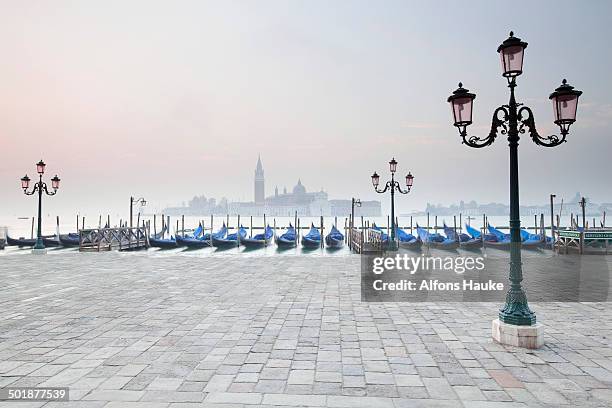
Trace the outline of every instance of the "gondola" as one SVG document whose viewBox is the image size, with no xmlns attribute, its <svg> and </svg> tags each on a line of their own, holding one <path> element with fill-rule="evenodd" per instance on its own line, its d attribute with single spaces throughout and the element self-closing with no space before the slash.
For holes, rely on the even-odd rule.
<svg viewBox="0 0 612 408">
<path fill-rule="evenodd" d="M 260 248 L 269 245 L 272 240 L 274 236 L 274 230 L 268 225 L 265 229 L 263 233 L 255 235 L 251 237 L 245 237 L 240 239 L 240 244 L 248 248 Z"/>
<path fill-rule="evenodd" d="M 389 237 L 383 230 L 374 223 L 373 223 L 371 227 L 369 227 L 373 230 L 378 231 L 381 233 L 381 241 L 384 243 L 388 241 Z"/>
<path fill-rule="evenodd" d="M 492 226 L 488 224 L 488 229 L 491 234 L 495 237 L 497 241 L 493 242 L 486 242 L 486 237 L 484 243 L 495 247 L 510 248 L 511 244 L 511 238 L 510 234 L 505 234 Z M 521 247 L 527 249 L 536 249 L 543 245 L 544 241 L 541 236 L 532 234 L 522 229 L 520 230 L 521 240 Z"/>
<path fill-rule="evenodd" d="M 58 236 L 53 236 L 49 237 L 42 237 L 43 245 L 46 247 L 59 247 L 63 246 Z"/>
<path fill-rule="evenodd" d="M 80 245 L 80 234 L 76 233 L 71 233 L 67 234 L 60 234 L 59 239 L 63 247 L 79 247 Z"/>
<path fill-rule="evenodd" d="M 448 227 L 444 222 L 443 226 L 445 235 L 450 239 L 457 240 L 460 248 L 468 250 L 475 250 L 481 248 L 483 245 L 481 238 L 475 238 L 467 234 L 463 233 L 457 233 L 455 229 Z"/>
<path fill-rule="evenodd" d="M 223 236 L 213 234 L 212 239 L 212 245 L 217 248 L 225 248 L 234 247 L 238 246 L 238 240 L 242 241 L 243 239 L 247 237 L 247 231 L 241 225 L 237 232 Z"/>
<path fill-rule="evenodd" d="M 420 239 L 429 247 L 446 250 L 456 250 L 459 246 L 459 241 L 445 237 L 438 233 L 430 233 L 421 227 L 417 225 L 417 232 Z"/>
<path fill-rule="evenodd" d="M 150 237 L 149 239 L 149 243 L 151 247 L 155 247 L 164 249 L 168 249 L 177 248 L 178 246 L 177 240 L 172 236 L 171 235 L 169 239 Z"/>
<path fill-rule="evenodd" d="M 492 247 L 500 249 L 508 249 L 510 246 L 510 240 L 508 235 L 508 237 L 500 231 L 489 226 L 489 233 L 483 236 L 481 232 L 474 228 L 466 224 L 466 230 L 473 239 L 480 239 L 485 247 Z"/>
<path fill-rule="evenodd" d="M 188 237 L 182 237 L 178 234 L 175 238 L 178 246 L 184 246 L 193 249 L 203 248 L 211 246 L 211 234 L 207 233 L 199 237 L 190 236 Z M 227 230 L 225 223 L 224 223 L 220 230 L 212 234 L 212 237 L 217 237 L 221 238 L 226 236 Z"/>
<path fill-rule="evenodd" d="M 304 248 L 309 248 L 313 249 L 321 246 L 321 239 L 322 241 L 321 235 L 318 229 L 317 229 L 312 222 L 310 231 L 302 237 L 301 243 Z"/>
<path fill-rule="evenodd" d="M 337 229 L 335 225 L 333 225 L 330 231 L 325 238 L 325 243 L 328 248 L 334 249 L 338 249 L 344 247 L 344 235 Z"/>
<path fill-rule="evenodd" d="M 399 228 L 397 228 L 396 233 L 399 245 L 399 247 L 407 249 L 412 249 L 416 250 L 421 248 L 423 242 L 419 238 Z"/>
<path fill-rule="evenodd" d="M 296 246 L 296 231 L 294 227 L 293 227 L 290 222 L 289 226 L 284 234 L 275 237 L 275 242 L 279 248 L 291 248 Z"/>
<path fill-rule="evenodd" d="M 29 247 L 33 247 L 36 243 L 37 239 L 28 239 L 24 238 L 14 239 L 7 235 L 6 238 L 6 243 L 8 246 Z"/>
</svg>

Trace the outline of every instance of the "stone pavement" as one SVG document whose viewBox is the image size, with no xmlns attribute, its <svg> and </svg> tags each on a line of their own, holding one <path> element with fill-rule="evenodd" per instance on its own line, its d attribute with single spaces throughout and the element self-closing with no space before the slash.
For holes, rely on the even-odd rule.
<svg viewBox="0 0 612 408">
<path fill-rule="evenodd" d="M 247 407 L 251 406 L 374 407 L 507 407 L 612 406 L 612 313 L 610 303 L 532 304 L 545 328 L 546 347 L 532 351 L 492 344 L 490 330 L 499 305 L 491 303 L 360 303 L 359 256 L 326 257 L 223 257 L 197 258 L 181 256 L 153 257 L 145 253 L 104 253 L 86 254 L 53 252 L 46 256 L 16 255 L 0 257 L 0 386 L 69 386 L 71 402 L 0 403 L 0 407 Z"/>
</svg>

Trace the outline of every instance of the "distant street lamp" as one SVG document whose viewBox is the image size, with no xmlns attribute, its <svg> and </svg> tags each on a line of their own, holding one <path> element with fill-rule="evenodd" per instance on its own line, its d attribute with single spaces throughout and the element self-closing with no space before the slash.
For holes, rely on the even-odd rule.
<svg viewBox="0 0 612 408">
<path fill-rule="evenodd" d="M 524 52 L 528 44 L 515 37 L 511 31 L 510 36 L 497 49 L 501 59 L 503 76 L 507 79 L 510 90 L 509 103 L 496 108 L 493 115 L 490 133 L 487 137 L 468 136 L 466 129 L 472 122 L 472 107 L 476 95 L 463 88 L 462 83 L 447 100 L 452 106 L 454 122 L 464 143 L 471 147 L 482 148 L 493 143 L 498 134 L 508 135 L 510 151 L 510 214 L 511 254 L 509 278 L 511 285 L 506 297 L 506 304 L 499 312 L 499 320 L 507 324 L 523 326 L 536 325 L 536 314 L 529 309 L 526 295 L 521 286 L 523 278 L 522 271 L 519 202 L 518 151 L 519 134 L 523 134 L 527 131 L 536 144 L 547 147 L 555 147 L 565 142 L 570 126 L 575 122 L 578 99 L 582 92 L 576 90 L 564 79 L 559 87 L 548 97 L 553 101 L 554 123 L 559 126 L 561 136 L 553 135 L 542 137 L 536 130 L 534 116 L 530 108 L 516 102 L 514 91 L 517 77 L 522 73 Z"/>
<path fill-rule="evenodd" d="M 406 175 L 406 182 L 407 190 L 402 190 L 399 182 L 395 181 L 394 176 L 397 169 L 397 161 L 393 158 L 389 163 L 389 167 L 391 174 L 391 180 L 386 183 L 384 189 L 380 190 L 378 188 L 380 181 L 380 176 L 375 172 L 371 177 L 374 188 L 377 193 L 384 193 L 390 190 L 391 196 L 391 227 L 390 238 L 388 242 L 388 250 L 397 250 L 397 246 L 395 240 L 396 232 L 394 202 L 394 198 L 395 190 L 402 194 L 408 194 L 412 187 L 414 178 L 410 172 Z"/>
<path fill-rule="evenodd" d="M 354 218 L 355 220 L 355 207 L 361 207 L 361 203 L 360 199 L 357 199 L 353 197 L 351 201 L 351 217 L 349 235 L 349 247 L 352 247 L 351 234 L 355 224 Z"/>
<path fill-rule="evenodd" d="M 147 202 L 143 197 L 136 199 L 132 196 L 130 198 L 130 228 L 134 227 L 133 226 L 133 211 L 134 205 L 140 203 L 142 207 L 146 206 Z"/>
<path fill-rule="evenodd" d="M 47 195 L 52 196 L 56 194 L 60 184 L 60 179 L 56 174 L 51 180 L 51 186 L 53 190 L 52 192 L 49 191 L 46 183 L 42 181 L 42 177 L 45 171 L 46 164 L 41 160 L 36 165 L 37 172 L 39 175 L 39 181 L 35 183 L 32 190 L 28 191 L 31 179 L 26 175 L 21 180 L 21 187 L 26 195 L 33 195 L 38 192 L 38 222 L 37 239 L 33 249 L 38 250 L 43 250 L 45 249 L 42 237 L 42 198 L 43 192 Z"/>
</svg>

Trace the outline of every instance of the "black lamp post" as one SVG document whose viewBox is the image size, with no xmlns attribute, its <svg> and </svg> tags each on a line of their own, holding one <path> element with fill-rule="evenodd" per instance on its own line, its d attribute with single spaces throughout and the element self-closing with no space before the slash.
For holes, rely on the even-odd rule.
<svg viewBox="0 0 612 408">
<path fill-rule="evenodd" d="M 503 76 L 507 78 L 510 95 L 509 103 L 496 108 L 493 115 L 490 133 L 487 137 L 468 136 L 466 129 L 472 122 L 472 110 L 475 94 L 471 93 L 459 83 L 459 87 L 447 100 L 451 103 L 455 124 L 464 143 L 471 147 L 482 148 L 493 143 L 498 134 L 508 135 L 510 151 L 510 215 L 511 253 L 509 279 L 511 283 L 506 299 L 505 305 L 499 312 L 499 320 L 504 323 L 525 326 L 535 325 L 537 316 L 529 308 L 526 295 L 521 286 L 522 273 L 519 200 L 518 154 L 519 135 L 527 132 L 536 144 L 547 147 L 555 147 L 565 142 L 570 126 L 575 122 L 578 99 L 582 92 L 576 90 L 564 79 L 559 87 L 548 97 L 553 101 L 554 123 L 560 127 L 560 135 L 540 136 L 536 130 L 534 117 L 530 108 L 516 102 L 514 91 L 516 84 L 516 79 L 522 72 L 524 51 L 528 44 L 515 37 L 511 31 L 510 36 L 497 49 L 501 59 Z"/>
<path fill-rule="evenodd" d="M 46 183 L 42 181 L 42 177 L 45 171 L 46 164 L 41 160 L 36 164 L 37 172 L 39 175 L 39 181 L 35 183 L 32 190 L 28 191 L 31 179 L 26 174 L 21 180 L 21 187 L 26 195 L 33 195 L 38 192 L 38 222 L 37 239 L 34 247 L 33 248 L 37 250 L 41 250 L 45 249 L 42 237 L 42 198 L 43 192 L 48 195 L 51 196 L 56 194 L 60 184 L 60 179 L 56 174 L 51 180 L 51 186 L 53 190 L 52 192 L 49 191 Z"/>
<path fill-rule="evenodd" d="M 395 231 L 396 227 L 395 223 L 394 198 L 395 190 L 402 194 L 408 194 L 412 187 L 414 178 L 410 172 L 406 175 L 406 182 L 407 190 L 402 190 L 399 182 L 395 181 L 394 177 L 397 167 L 397 163 L 394 158 L 389 162 L 389 166 L 391 174 L 391 180 L 386 183 L 384 189 L 380 190 L 378 188 L 380 181 L 380 176 L 375 172 L 371 177 L 374 188 L 377 193 L 384 193 L 390 190 L 391 196 L 391 229 L 390 238 L 388 244 L 388 250 L 397 250 L 397 246 L 395 240 L 396 235 Z"/>
<path fill-rule="evenodd" d="M 135 199 L 132 195 L 130 198 L 130 228 L 134 227 L 133 226 L 133 209 L 134 205 L 140 203 L 142 207 L 143 206 L 146 206 L 146 200 L 142 197 Z"/>
</svg>

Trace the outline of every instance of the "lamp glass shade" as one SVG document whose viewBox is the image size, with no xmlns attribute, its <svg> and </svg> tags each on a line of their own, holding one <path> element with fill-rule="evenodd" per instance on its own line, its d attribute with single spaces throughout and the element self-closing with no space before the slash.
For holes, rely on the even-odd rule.
<svg viewBox="0 0 612 408">
<path fill-rule="evenodd" d="M 578 97 L 577 95 L 562 95 L 564 96 L 559 96 L 553 99 L 553 106 L 555 121 L 555 123 L 571 123 L 575 122 L 577 109 Z"/>
<path fill-rule="evenodd" d="M 21 179 L 21 188 L 25 190 L 29 188 L 30 179 L 27 175 L 22 178 Z"/>
<path fill-rule="evenodd" d="M 389 163 L 390 171 L 391 173 L 395 173 L 397 168 L 397 161 L 393 158 Z"/>
<path fill-rule="evenodd" d="M 455 126 L 466 126 L 472 123 L 473 98 L 467 97 L 463 97 L 452 100 L 452 106 L 454 118 Z"/>
<path fill-rule="evenodd" d="M 37 168 L 37 173 L 41 175 L 44 174 L 46 165 L 42 160 L 38 162 L 36 166 Z"/>
<path fill-rule="evenodd" d="M 380 179 L 379 175 L 375 172 L 371 177 L 372 179 L 372 183 L 375 188 L 377 188 L 379 184 Z"/>
<path fill-rule="evenodd" d="M 558 87 L 549 97 L 553 104 L 554 122 L 559 125 L 570 125 L 575 122 L 576 118 L 578 100 L 582 92 L 577 90 L 566 82 L 568 81 L 564 79 L 561 86 Z"/>
<path fill-rule="evenodd" d="M 60 183 L 60 179 L 56 174 L 51 180 L 52 184 L 52 188 L 55 190 L 59 189 Z"/>
<path fill-rule="evenodd" d="M 524 52 L 524 47 L 521 45 L 515 45 L 502 49 L 500 52 L 501 63 L 502 63 L 503 76 L 508 77 L 512 77 L 520 75 L 522 71 Z"/>
<path fill-rule="evenodd" d="M 142 206 L 146 206 L 147 202 L 147 201 L 143 199 L 141 203 Z"/>
<path fill-rule="evenodd" d="M 411 173 L 407 173 L 409 174 L 406 177 L 406 184 L 408 188 L 412 187 L 414 178 Z"/>
</svg>

